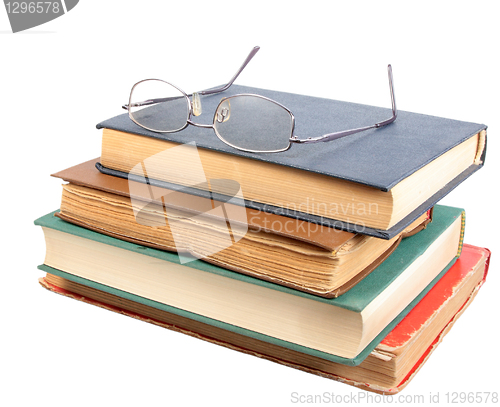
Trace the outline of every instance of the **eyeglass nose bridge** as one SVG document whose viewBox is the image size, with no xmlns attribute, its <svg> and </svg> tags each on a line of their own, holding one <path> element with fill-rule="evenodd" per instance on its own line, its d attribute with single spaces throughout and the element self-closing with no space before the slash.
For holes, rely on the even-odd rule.
<svg viewBox="0 0 500 407">
<path fill-rule="evenodd" d="M 193 97 L 193 102 L 191 105 L 191 113 L 187 123 L 196 127 L 203 128 L 208 128 L 215 129 L 215 122 L 222 123 L 228 120 L 230 116 L 230 103 L 228 98 L 223 98 L 219 103 L 215 111 L 212 124 L 206 124 L 196 123 L 191 120 L 191 115 L 195 116 L 193 109 L 195 104 L 197 103 L 195 97 Z"/>
<path fill-rule="evenodd" d="M 196 123 L 189 119 L 187 122 L 192 125 L 197 127 L 204 128 L 214 128 L 216 123 L 221 123 L 225 122 L 229 119 L 230 115 L 230 102 L 226 99 L 222 99 L 216 109 L 213 122 L 211 125 L 205 124 Z"/>
<path fill-rule="evenodd" d="M 190 125 L 192 125 L 196 127 L 203 128 L 209 128 L 213 129 L 214 127 L 214 125 L 212 124 L 206 124 L 196 123 L 189 119 L 188 118 L 187 123 Z"/>
</svg>

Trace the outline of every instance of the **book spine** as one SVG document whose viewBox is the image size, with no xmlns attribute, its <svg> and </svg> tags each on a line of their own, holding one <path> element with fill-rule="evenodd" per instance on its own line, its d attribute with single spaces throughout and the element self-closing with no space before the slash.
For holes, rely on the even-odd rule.
<svg viewBox="0 0 500 407">
<path fill-rule="evenodd" d="M 460 257 L 463 247 L 464 238 L 465 230 L 466 216 L 465 211 L 462 211 L 461 218 L 461 227 L 459 243 L 458 249 L 456 257 Z"/>
</svg>

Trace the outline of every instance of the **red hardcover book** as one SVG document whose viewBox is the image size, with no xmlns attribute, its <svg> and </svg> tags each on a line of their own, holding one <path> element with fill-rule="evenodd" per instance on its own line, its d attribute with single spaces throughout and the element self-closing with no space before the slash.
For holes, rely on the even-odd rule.
<svg viewBox="0 0 500 407">
<path fill-rule="evenodd" d="M 395 394 L 402 390 L 412 379 L 473 299 L 485 280 L 488 269 L 490 254 L 490 250 L 465 244 L 460 258 L 422 300 L 413 309 L 384 339 L 368 357 L 358 366 L 346 366 L 294 351 L 211 326 L 112 295 L 106 292 L 82 285 L 51 274 L 39 280 L 41 285 L 51 291 L 119 313 L 252 355 L 361 388 L 383 394 Z"/>
</svg>

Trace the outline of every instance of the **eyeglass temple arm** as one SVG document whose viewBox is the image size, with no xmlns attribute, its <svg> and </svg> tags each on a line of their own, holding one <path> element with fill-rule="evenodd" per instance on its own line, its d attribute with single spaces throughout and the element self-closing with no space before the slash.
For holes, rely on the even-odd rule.
<svg viewBox="0 0 500 407">
<path fill-rule="evenodd" d="M 325 142 L 337 139 L 354 134 L 371 129 L 375 128 L 379 128 L 389 124 L 395 121 L 397 117 L 397 112 L 393 82 L 392 68 L 391 65 L 388 65 L 388 73 L 391 97 L 392 109 L 392 117 L 383 121 L 377 123 L 373 125 L 347 130 L 331 133 L 324 135 L 320 137 L 303 139 L 299 139 L 295 136 L 289 139 L 291 142 L 302 143 L 310 143 Z"/>
<path fill-rule="evenodd" d="M 255 46 L 248 55 L 241 66 L 236 73 L 230 80 L 227 84 L 216 88 L 209 89 L 198 92 L 198 94 L 203 95 L 208 95 L 222 92 L 226 90 L 231 86 L 247 65 L 252 59 L 259 50 L 260 48 L 259 46 Z"/>
<path fill-rule="evenodd" d="M 135 107 L 146 106 L 159 103 L 164 102 L 170 101 L 182 98 L 185 96 L 175 96 L 173 97 L 161 98 L 149 99 L 144 101 L 132 103 L 130 105 L 128 104 L 122 105 L 122 109 L 128 110 L 128 107 Z"/>
<path fill-rule="evenodd" d="M 260 48 L 259 46 L 255 46 L 248 55 L 242 65 L 236 73 L 231 79 L 228 83 L 220 87 L 204 90 L 197 93 L 200 95 L 206 95 L 218 93 L 222 92 L 226 90 L 231 86 L 247 65 L 259 50 Z M 151 105 L 157 103 L 165 102 L 171 100 L 179 98 L 180 97 L 172 97 L 168 98 L 163 98 L 149 99 L 145 101 L 137 102 L 130 105 L 132 107 L 137 107 Z M 128 110 L 128 104 L 122 105 L 122 109 Z"/>
</svg>

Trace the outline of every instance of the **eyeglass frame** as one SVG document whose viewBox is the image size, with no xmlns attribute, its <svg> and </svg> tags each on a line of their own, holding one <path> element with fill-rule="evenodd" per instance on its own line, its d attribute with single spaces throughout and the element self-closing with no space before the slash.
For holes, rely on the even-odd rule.
<svg viewBox="0 0 500 407">
<path fill-rule="evenodd" d="M 231 86 L 246 66 L 260 49 L 257 45 L 250 52 L 239 69 L 229 82 L 222 86 L 188 94 L 178 87 L 169 82 L 159 79 L 144 79 L 134 84 L 131 90 L 129 98 L 129 103 L 122 106 L 122 108 L 128 110 L 129 117 L 134 123 L 147 130 L 157 133 L 175 133 L 183 130 L 189 125 L 202 128 L 209 128 L 213 129 L 216 135 L 222 142 L 231 147 L 241 151 L 255 153 L 274 153 L 286 151 L 291 148 L 293 143 L 304 144 L 332 141 L 344 137 L 371 129 L 383 127 L 394 122 L 397 117 L 397 111 L 393 81 L 392 66 L 388 65 L 388 73 L 392 111 L 392 116 L 388 119 L 378 122 L 372 125 L 346 130 L 330 133 L 317 137 L 309 137 L 306 139 L 300 139 L 294 134 L 295 126 L 295 117 L 291 111 L 287 107 L 276 101 L 267 97 L 258 94 L 244 93 L 229 96 L 221 99 L 214 113 L 213 124 L 206 124 L 196 123 L 191 120 L 194 113 L 194 100 L 200 96 L 215 94 L 223 92 Z M 227 141 L 218 133 L 216 126 L 216 121 L 222 122 L 218 118 L 220 106 L 227 100 L 243 96 L 248 96 L 260 98 L 273 103 L 284 109 L 291 116 L 291 128 L 288 146 L 282 149 L 261 151 L 262 150 L 254 150 L 238 147 Z M 134 90 L 138 85 L 148 81 L 159 81 L 171 86 L 180 92 L 186 100 L 188 108 L 188 112 L 185 124 L 180 129 L 162 131 L 149 128 L 137 122 L 134 118 L 131 111 L 131 107 L 139 107 L 166 101 L 173 98 L 163 98 L 149 99 L 145 101 L 132 103 L 132 95 Z M 193 98 L 192 102 L 189 97 Z"/>
</svg>

